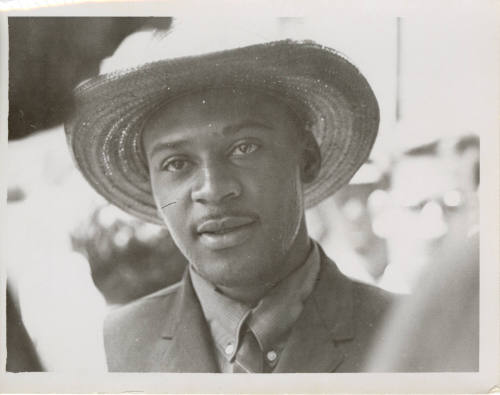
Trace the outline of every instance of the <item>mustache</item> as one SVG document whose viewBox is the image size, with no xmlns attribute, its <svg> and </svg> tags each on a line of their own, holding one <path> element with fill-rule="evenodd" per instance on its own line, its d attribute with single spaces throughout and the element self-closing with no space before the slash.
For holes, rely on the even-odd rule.
<svg viewBox="0 0 500 395">
<path fill-rule="evenodd" d="M 255 220 L 259 220 L 259 215 L 255 212 L 248 210 L 244 209 L 224 208 L 220 208 L 216 209 L 213 209 L 206 213 L 202 216 L 198 218 L 192 222 L 199 224 L 212 220 L 220 220 L 229 217 L 249 217 Z M 160 208 L 163 209 L 169 206 L 173 205 L 177 203 L 177 201 L 172 201 L 161 204 Z"/>
</svg>

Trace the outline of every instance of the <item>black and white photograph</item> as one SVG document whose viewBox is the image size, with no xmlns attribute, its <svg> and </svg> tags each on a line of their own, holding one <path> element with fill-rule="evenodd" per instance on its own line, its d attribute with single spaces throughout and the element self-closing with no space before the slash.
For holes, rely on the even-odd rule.
<svg viewBox="0 0 500 395">
<path fill-rule="evenodd" d="M 176 373 L 176 392 L 279 392 L 273 386 L 252 390 L 254 381 L 282 379 L 284 392 L 374 391 L 355 384 L 364 378 L 398 377 L 402 385 L 371 386 L 382 391 L 418 392 L 409 382 L 426 386 L 426 377 L 462 377 L 464 390 L 486 392 L 498 383 L 498 206 L 498 166 L 498 110 L 498 19 L 479 9 L 411 15 L 378 12 L 337 12 L 333 6 L 309 15 L 219 12 L 122 14 L 89 14 L 11 13 L 3 18 L 8 56 L 2 94 L 7 98 L 1 180 L 5 193 L 0 212 L 5 331 L 3 376 L 7 381 L 58 376 L 69 380 L 64 392 L 115 391 L 78 377 L 93 377 L 126 382 L 118 391 L 169 392 L 169 373 Z M 160 386 L 133 386 L 133 377 L 144 382 L 153 377 Z M 223 383 L 234 378 L 243 385 L 232 391 Z M 334 387 L 335 380 L 349 380 L 349 387 Z M 311 385 L 290 386 L 303 376 Z M 43 392 L 45 387 L 31 386 L 28 392 Z M 213 373 L 195 377 L 187 373 Z"/>
</svg>

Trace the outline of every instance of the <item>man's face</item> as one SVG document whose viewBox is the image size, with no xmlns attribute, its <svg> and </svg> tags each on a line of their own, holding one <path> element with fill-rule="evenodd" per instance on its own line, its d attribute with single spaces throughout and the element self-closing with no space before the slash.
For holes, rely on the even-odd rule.
<svg viewBox="0 0 500 395">
<path fill-rule="evenodd" d="M 176 244 L 201 275 L 214 284 L 226 286 L 247 286 L 276 282 L 288 274 L 287 260 L 295 254 L 301 254 L 308 244 L 304 218 L 303 185 L 303 152 L 298 124 L 288 108 L 272 97 L 252 92 L 238 92 L 228 89 L 218 89 L 200 93 L 193 93 L 177 99 L 153 117 L 146 126 L 143 141 L 149 164 L 153 194 L 161 215 Z"/>
</svg>

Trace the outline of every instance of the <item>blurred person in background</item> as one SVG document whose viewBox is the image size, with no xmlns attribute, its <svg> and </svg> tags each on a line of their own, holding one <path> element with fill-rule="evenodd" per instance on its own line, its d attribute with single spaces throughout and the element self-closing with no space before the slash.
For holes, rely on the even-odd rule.
<svg viewBox="0 0 500 395">
<path fill-rule="evenodd" d="M 105 310 L 104 299 L 92 281 L 88 264 L 84 256 L 74 251 L 71 241 L 71 234 L 101 200 L 80 178 L 64 146 L 63 128 L 55 128 L 9 143 L 7 164 L 8 196 L 6 211 L 9 228 L 7 235 L 7 279 L 12 299 L 44 370 L 50 371 L 59 370 L 101 371 L 106 369 L 102 351 L 102 337 L 99 330 Z M 6 351 L 13 357 L 19 350 L 10 348 Z M 12 332 L 17 326 L 10 326 Z"/>
<path fill-rule="evenodd" d="M 449 137 L 406 148 L 401 154 L 397 155 L 391 173 L 391 187 L 383 214 L 377 217 L 374 226 L 377 233 L 387 239 L 389 263 L 379 283 L 380 286 L 393 292 L 410 293 L 416 288 L 421 274 L 451 254 L 465 240 L 470 232 L 477 231 L 478 222 L 479 148 L 479 139 L 476 135 L 468 134 L 457 137 Z"/>
<path fill-rule="evenodd" d="M 92 278 L 97 287 L 104 297 L 108 306 L 124 304 L 172 284 L 180 280 L 186 265 L 186 259 L 180 252 L 171 239 L 165 229 L 157 225 L 147 223 L 131 216 L 119 209 L 107 203 L 103 203 L 90 213 L 87 219 L 81 222 L 77 228 L 71 233 L 73 248 L 84 255 L 87 259 L 91 268 Z"/>
<path fill-rule="evenodd" d="M 373 217 L 378 213 L 378 198 L 380 193 L 387 188 L 388 181 L 381 164 L 371 160 L 362 166 L 347 186 L 333 196 L 307 212 L 309 225 L 312 237 L 319 241 L 326 252 L 337 264 L 342 272 L 351 278 L 370 284 L 375 284 L 387 265 L 386 241 L 375 234 L 372 228 Z"/>
<path fill-rule="evenodd" d="M 412 148 L 401 155 L 394 168 L 391 190 L 393 196 L 391 217 L 399 232 L 386 233 L 392 261 L 386 270 L 398 270 L 398 275 L 388 272 L 381 281 L 381 285 L 391 289 L 397 288 L 411 294 L 390 314 L 367 366 L 368 371 L 428 372 L 433 371 L 477 371 L 479 367 L 479 215 L 478 207 L 479 195 L 479 137 L 471 134 L 443 139 Z M 384 225 L 379 224 L 382 231 Z"/>
<path fill-rule="evenodd" d="M 111 53 L 125 36 L 151 22 L 152 18 L 57 18 L 10 17 L 9 23 L 9 136 L 7 168 L 8 192 L 6 211 L 8 224 L 7 241 L 7 371 L 106 371 L 102 340 L 102 319 L 109 306 L 122 304 L 179 280 L 185 264 L 184 259 L 173 243 L 165 242 L 160 227 L 144 223 L 109 205 L 82 180 L 68 153 L 61 124 L 73 106 L 72 93 L 75 83 L 97 73 L 101 59 Z M 164 28 L 169 26 L 171 18 L 154 18 L 154 24 Z"/>
<path fill-rule="evenodd" d="M 15 301 L 8 286 L 6 292 L 6 319 L 7 323 L 6 332 L 6 348 L 7 352 L 6 371 L 11 372 L 23 372 L 27 371 L 38 372 L 45 370 L 42 366 L 32 341 L 26 330 L 20 313 L 18 304 Z"/>
</svg>

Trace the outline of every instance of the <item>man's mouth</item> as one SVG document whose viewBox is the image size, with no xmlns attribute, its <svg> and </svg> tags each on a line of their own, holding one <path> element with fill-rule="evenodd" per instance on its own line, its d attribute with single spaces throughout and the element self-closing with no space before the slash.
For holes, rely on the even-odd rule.
<svg viewBox="0 0 500 395">
<path fill-rule="evenodd" d="M 243 243 L 249 238 L 254 229 L 254 225 L 257 223 L 257 219 L 252 216 L 224 216 L 219 218 L 204 220 L 196 229 L 197 233 L 202 243 L 207 247 L 214 250 L 229 248 Z"/>
<path fill-rule="evenodd" d="M 255 222 L 255 218 L 247 216 L 229 216 L 225 217 L 222 217 L 218 219 L 210 219 L 205 221 L 198 226 L 197 229 L 198 234 L 208 233 L 213 234 L 221 234 L 230 232 L 244 226 L 250 225 L 251 223 Z"/>
</svg>

